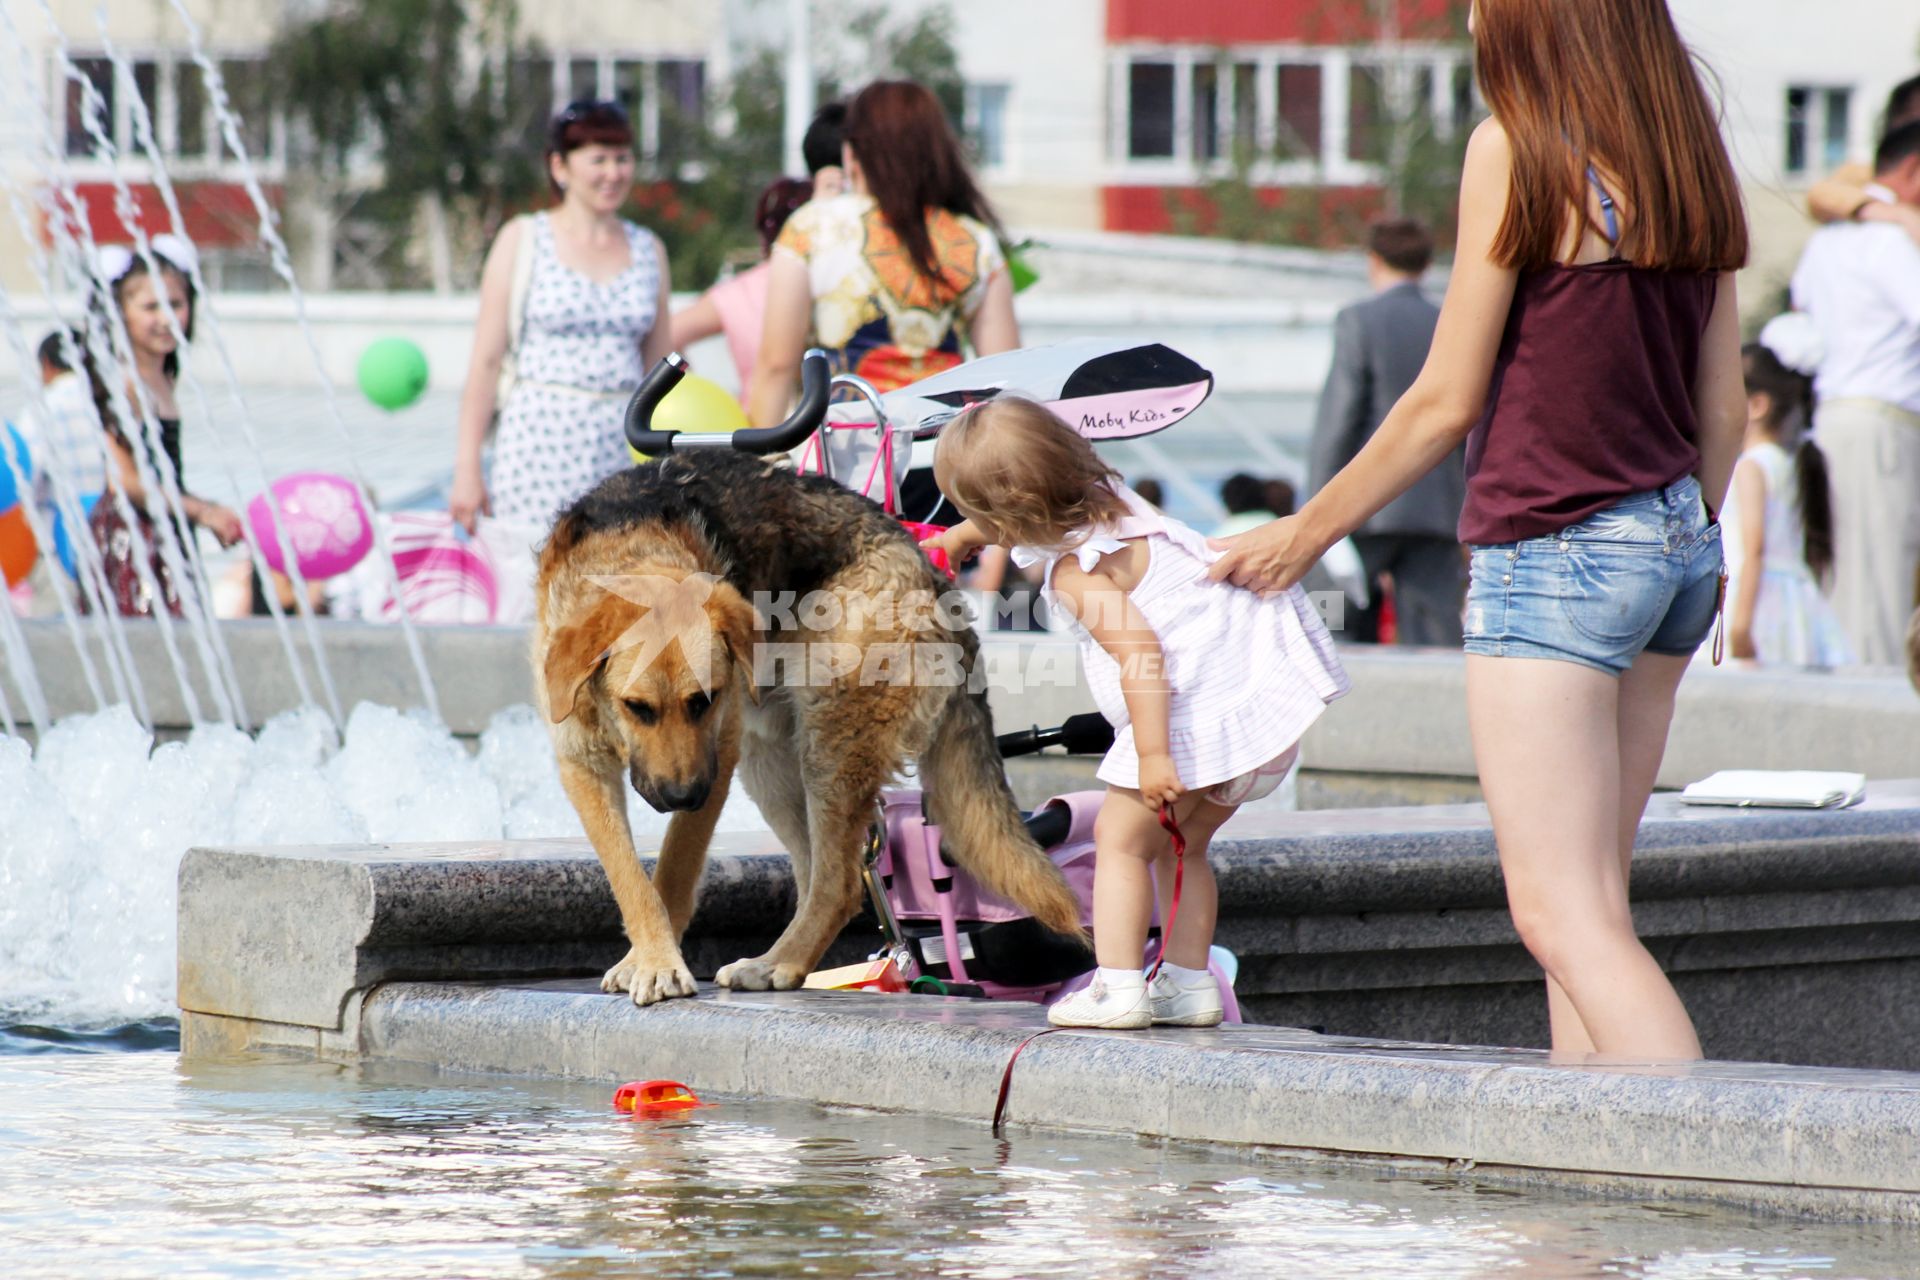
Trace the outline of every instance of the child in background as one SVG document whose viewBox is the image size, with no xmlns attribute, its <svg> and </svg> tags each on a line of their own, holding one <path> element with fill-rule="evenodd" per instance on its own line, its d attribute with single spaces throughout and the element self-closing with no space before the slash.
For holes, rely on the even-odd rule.
<svg viewBox="0 0 1920 1280">
<path fill-rule="evenodd" d="M 1838 620 L 1820 587 L 1832 564 L 1832 514 L 1825 462 L 1816 444 L 1803 437 L 1811 404 L 1809 379 L 1786 367 L 1770 348 L 1755 341 L 1742 349 L 1748 400 L 1748 426 L 1721 519 L 1728 572 L 1727 650 L 1733 656 L 1770 664 L 1829 667 L 1852 662 L 1852 653 Z"/>
<path fill-rule="evenodd" d="M 1119 732 L 1097 775 L 1109 788 L 1096 825 L 1094 936 L 1099 969 L 1090 985 L 1050 1007 L 1054 1025 L 1132 1029 L 1157 1024 L 1212 1027 L 1222 1019 L 1219 991 L 1207 969 L 1218 896 L 1206 855 L 1210 838 L 1240 805 L 1268 794 L 1286 777 L 1305 729 L 1349 686 L 1324 625 L 1298 588 L 1265 597 L 1205 579 L 1210 553 L 1201 534 L 1152 510 L 1067 423 L 1034 402 L 1004 396 L 970 409 L 943 428 L 934 461 L 935 480 L 966 520 L 926 545 L 943 547 L 956 563 L 985 545 L 1008 546 L 1016 564 L 1040 566 L 1042 598 L 1073 622 L 1094 700 Z M 1170 808 L 1188 844 L 1182 900 L 1163 936 L 1163 964 L 1149 985 L 1142 968 L 1156 885 L 1171 891 L 1175 854 L 1159 815 Z"/>
</svg>

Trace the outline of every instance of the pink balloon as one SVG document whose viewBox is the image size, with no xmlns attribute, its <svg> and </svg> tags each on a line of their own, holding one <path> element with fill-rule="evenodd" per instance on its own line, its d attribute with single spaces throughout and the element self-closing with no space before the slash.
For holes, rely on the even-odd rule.
<svg viewBox="0 0 1920 1280">
<path fill-rule="evenodd" d="M 343 573 L 354 567 L 370 550 L 374 539 L 371 520 L 353 484 L 340 476 L 315 471 L 287 475 L 270 486 L 280 506 L 280 523 L 301 573 L 309 579 L 322 579 Z M 268 565 L 277 572 L 287 572 L 265 493 L 249 502 L 248 515 L 253 535 Z"/>
</svg>

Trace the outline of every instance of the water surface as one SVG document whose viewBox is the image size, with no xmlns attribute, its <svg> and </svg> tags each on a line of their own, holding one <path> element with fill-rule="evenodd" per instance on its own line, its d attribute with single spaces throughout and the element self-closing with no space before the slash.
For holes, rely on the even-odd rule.
<svg viewBox="0 0 1920 1280">
<path fill-rule="evenodd" d="M 1385 1280 L 1401 1277 L 1642 1277 L 1677 1280 L 1759 1277 L 1902 1277 L 1920 1275 L 1920 1235 L 1898 1228 L 1808 1224 L 1688 1205 L 1626 1203 L 1119 1139 L 1023 1134 L 1000 1143 L 982 1127 L 735 1098 L 673 1120 L 636 1122 L 612 1114 L 605 1086 L 441 1075 L 388 1067 L 344 1067 L 261 1057 L 184 1064 L 172 1050 L 172 1026 L 159 1022 L 95 1033 L 13 1027 L 0 1034 L 0 1229 L 8 1276 L 647 1277 L 1202 1277 Z"/>
</svg>

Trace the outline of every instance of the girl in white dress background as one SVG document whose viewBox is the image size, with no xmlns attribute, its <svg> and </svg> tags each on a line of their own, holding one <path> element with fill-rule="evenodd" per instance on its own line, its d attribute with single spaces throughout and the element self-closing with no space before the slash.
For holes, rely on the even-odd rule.
<svg viewBox="0 0 1920 1280">
<path fill-rule="evenodd" d="M 1211 836 L 1242 804 L 1269 794 L 1285 778 L 1305 729 L 1349 686 L 1324 625 L 1300 588 L 1265 596 L 1205 579 L 1212 558 L 1203 535 L 1157 512 L 1132 492 L 1073 428 L 1034 401 L 1002 397 L 969 410 L 943 428 L 934 461 L 935 481 L 967 520 L 928 542 L 960 560 L 987 544 L 1011 547 L 1015 564 L 1041 566 L 1042 596 L 1078 633 L 1087 680 L 1099 708 L 1119 732 L 1097 775 L 1109 788 L 1097 821 L 1094 936 L 1099 969 L 1090 985 L 1050 1007 L 1054 1025 L 1135 1029 L 1153 1024 L 1211 1026 L 1221 1021 L 1221 997 L 1207 966 L 1217 911 L 1217 887 L 1205 857 Z M 1162 805 L 1172 808 L 1189 854 L 1179 909 L 1163 939 L 1163 964 L 1150 985 L 1144 978 L 1143 957 L 1158 879 L 1163 894 L 1172 890 L 1175 854 L 1159 818 Z"/>
<path fill-rule="evenodd" d="M 1809 379 L 1787 367 L 1769 347 L 1755 341 L 1742 349 L 1749 408 L 1746 434 L 1721 517 L 1728 574 L 1727 647 L 1731 656 L 1768 664 L 1828 667 L 1852 663 L 1853 655 L 1837 617 L 1821 589 L 1832 565 L 1833 525 L 1825 461 L 1813 440 L 1804 436 L 1811 400 Z"/>
</svg>

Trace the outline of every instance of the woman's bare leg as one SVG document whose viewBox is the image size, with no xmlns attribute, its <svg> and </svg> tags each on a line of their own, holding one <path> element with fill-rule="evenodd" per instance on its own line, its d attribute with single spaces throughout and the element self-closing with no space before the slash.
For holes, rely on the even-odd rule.
<svg viewBox="0 0 1920 1280">
<path fill-rule="evenodd" d="M 1482 786 L 1490 810 L 1516 929 L 1561 993 L 1550 1005 L 1554 1051 L 1670 1058 L 1699 1058 L 1698 1037 L 1675 991 L 1633 930 L 1622 847 L 1629 810 L 1636 824 L 1652 782 L 1647 757 L 1661 682 L 1672 674 L 1656 662 L 1630 689 L 1604 673 L 1570 662 L 1467 655 L 1469 715 Z"/>
<path fill-rule="evenodd" d="M 1643 653 L 1618 682 L 1618 728 L 1620 765 L 1619 854 L 1622 871 L 1630 887 L 1631 860 L 1638 828 L 1654 786 L 1668 736 L 1677 688 L 1692 657 Z M 1550 976 L 1546 979 L 1556 1050 L 1567 1054 L 1594 1052 L 1592 1041 L 1564 989 Z"/>
</svg>

